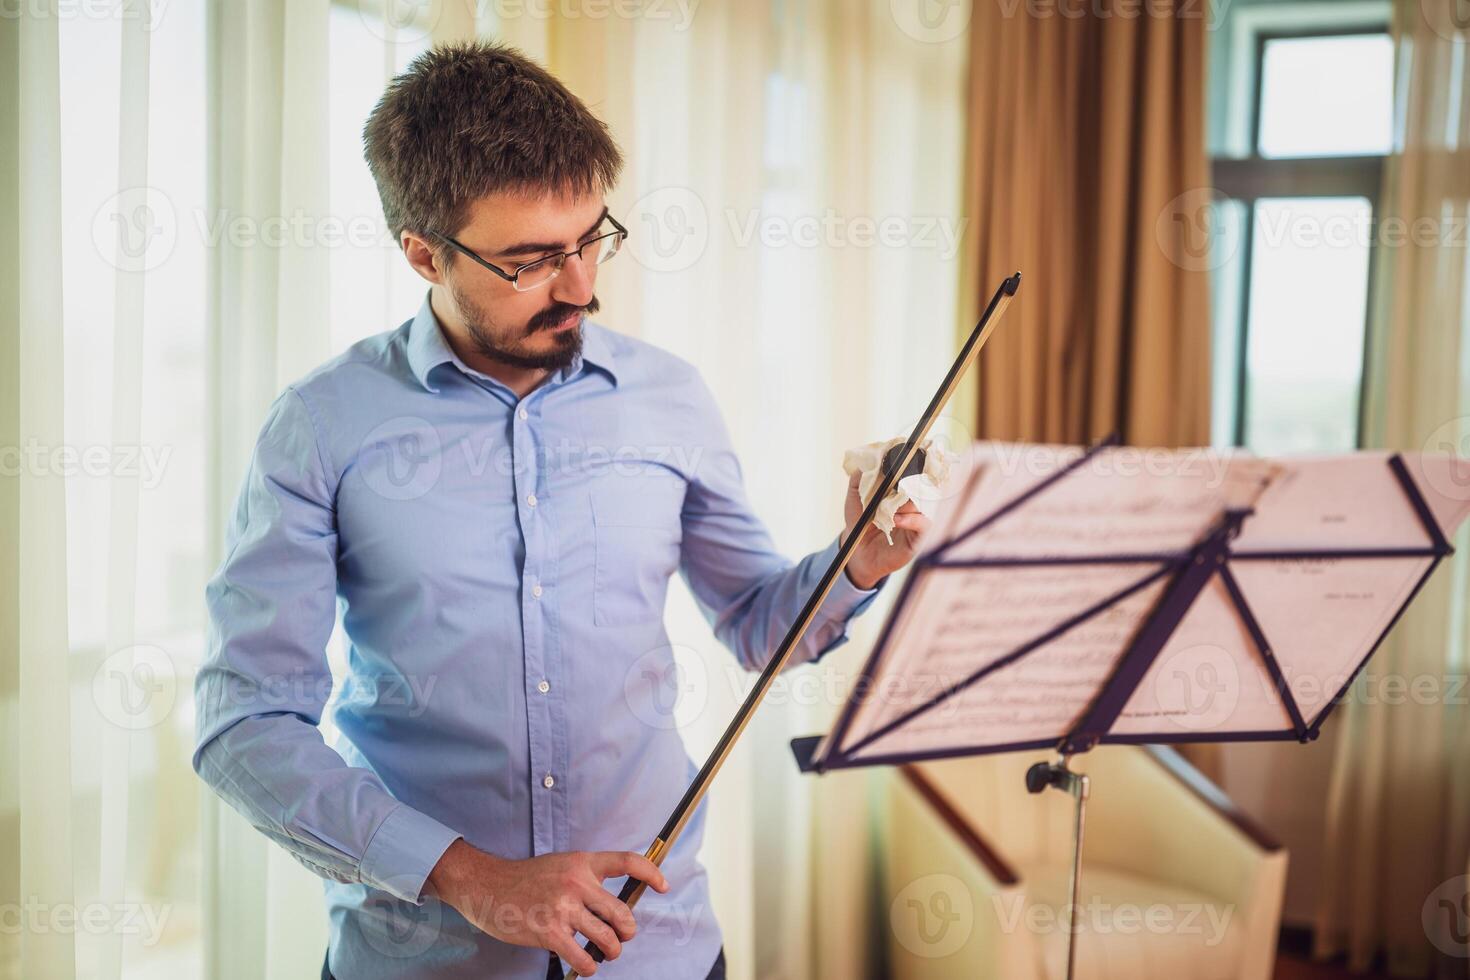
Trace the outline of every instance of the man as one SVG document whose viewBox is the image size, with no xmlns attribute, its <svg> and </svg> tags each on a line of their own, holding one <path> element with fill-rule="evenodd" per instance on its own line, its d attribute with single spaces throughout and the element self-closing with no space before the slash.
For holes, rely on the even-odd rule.
<svg viewBox="0 0 1470 980">
<path fill-rule="evenodd" d="M 674 356 L 591 323 L 597 265 L 615 256 L 626 235 L 603 203 L 622 162 L 605 126 L 551 75 L 508 48 L 470 43 L 431 50 L 393 81 L 366 124 L 365 149 L 391 231 L 430 290 L 415 318 L 357 345 L 281 393 L 263 426 L 234 516 L 227 555 L 208 587 L 211 645 L 198 677 L 196 771 L 256 826 L 325 879 L 332 931 L 326 977 L 525 978 L 561 975 L 556 956 L 582 974 L 660 980 L 724 976 L 722 943 L 700 864 L 701 807 L 658 869 L 641 854 L 697 770 L 668 719 L 672 654 L 661 621 L 668 579 L 680 571 L 721 639 L 748 669 L 760 669 L 833 558 L 840 538 L 794 566 L 780 556 L 744 498 L 739 467 L 713 400 L 694 368 Z M 925 518 L 905 511 L 892 543 L 871 531 L 824 603 L 792 663 L 809 662 L 839 644 L 884 577 L 911 559 Z M 325 653 L 340 601 L 350 667 L 334 706 L 340 742 L 328 748 L 317 727 L 333 683 Z M 650 883 L 635 917 L 615 896 L 626 875 Z M 600 967 L 580 948 L 579 932 L 607 955 Z M 849 530 L 861 506 L 852 482 L 846 506 Z"/>
</svg>

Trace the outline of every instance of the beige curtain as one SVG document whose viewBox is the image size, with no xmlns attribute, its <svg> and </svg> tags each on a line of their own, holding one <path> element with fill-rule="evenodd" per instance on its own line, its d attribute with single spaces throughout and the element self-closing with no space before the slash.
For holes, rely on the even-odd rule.
<svg viewBox="0 0 1470 980">
<path fill-rule="evenodd" d="M 8 453 L 6 473 L 0 480 L 0 534 L 5 553 L 0 583 L 0 789 L 0 903 L 13 912 L 75 904 L 71 847 L 72 807 L 67 591 L 65 482 L 59 474 Z M 0 212 L 8 216 L 0 253 L 0 447 L 63 446 L 61 220 L 58 21 L 48 4 L 33 17 L 0 17 L 0 148 Z M 8 928 L 0 932 L 0 977 L 72 976 L 77 952 L 68 932 Z"/>
<path fill-rule="evenodd" d="M 211 0 L 207 58 L 213 123 L 208 142 L 207 214 L 223 214 L 249 228 L 264 228 L 272 218 L 328 217 L 328 0 L 261 0 L 245 4 Z M 313 238 L 289 237 L 274 245 L 263 240 L 222 237 L 210 251 L 207 337 L 208 431 L 206 569 L 212 570 L 221 558 L 225 522 L 266 410 L 277 392 L 331 356 L 327 246 Z M 209 976 L 232 980 L 315 975 L 327 946 L 327 926 L 320 881 L 272 844 L 218 798 L 204 793 L 204 962 Z M 361 43 L 390 44 L 382 35 L 360 30 Z M 362 5 L 364 23 L 374 15 L 372 6 Z M 383 330 L 397 313 L 385 310 Z"/>
<path fill-rule="evenodd" d="M 1327 860 L 1317 921 L 1317 951 L 1324 956 L 1345 951 L 1354 967 L 1366 968 L 1381 951 L 1394 975 L 1425 976 L 1436 962 L 1442 975 L 1464 977 L 1467 854 L 1470 846 L 1470 716 L 1459 683 L 1466 676 L 1470 634 L 1470 536 L 1461 531 L 1455 556 L 1443 564 L 1372 662 L 1375 675 L 1430 680 L 1434 696 L 1399 699 L 1354 697 L 1342 710 L 1327 813 Z M 1395 149 L 1388 162 L 1381 206 L 1366 420 L 1370 446 L 1470 454 L 1470 263 L 1465 230 L 1470 208 L 1470 29 L 1454 0 L 1402 0 L 1395 7 L 1396 74 Z"/>
<path fill-rule="evenodd" d="M 1007 325 L 989 344 L 981 363 L 978 415 L 982 437 L 1080 443 L 1118 430 L 1128 444 L 1201 445 L 1208 443 L 1209 363 L 1208 279 L 1202 263 L 1190 261 L 1184 226 L 1170 215 L 1190 216 L 1206 197 L 1208 178 L 1204 139 L 1206 26 L 1204 3 L 1147 4 L 1147 11 L 1175 10 L 1174 16 L 1141 15 L 1139 4 L 1104 0 L 1083 17 L 1052 11 L 1048 16 L 1019 16 L 1010 0 L 977 0 L 972 28 L 967 198 L 974 233 L 969 265 L 977 279 L 966 300 L 982 297 L 1005 275 L 1019 268 L 1024 282 Z"/>
</svg>

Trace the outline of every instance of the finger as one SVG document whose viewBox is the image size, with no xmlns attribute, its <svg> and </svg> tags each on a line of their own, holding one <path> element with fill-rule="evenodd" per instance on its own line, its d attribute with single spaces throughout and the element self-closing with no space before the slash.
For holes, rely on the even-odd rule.
<svg viewBox="0 0 1470 980">
<path fill-rule="evenodd" d="M 913 513 L 918 513 L 919 511 L 914 502 L 910 499 L 897 509 L 895 513 L 899 515 Z"/>
<path fill-rule="evenodd" d="M 858 492 L 861 476 L 861 471 L 854 471 L 849 478 L 848 485 L 850 494 L 854 494 Z"/>
<path fill-rule="evenodd" d="M 615 932 L 608 924 L 588 909 L 584 908 L 573 916 L 573 926 L 603 951 L 605 959 L 614 959 L 620 956 L 622 945 Z"/>
<path fill-rule="evenodd" d="M 547 948 L 554 953 L 581 977 L 590 977 L 597 969 L 596 962 L 575 940 L 575 935 L 569 932 L 558 936 Z"/>
<path fill-rule="evenodd" d="M 665 878 L 656 866 L 644 856 L 635 852 L 606 851 L 598 853 L 592 862 L 593 870 L 603 878 L 627 875 L 646 883 L 660 892 L 667 892 L 669 887 Z"/>
<path fill-rule="evenodd" d="M 894 520 L 895 527 L 918 533 L 926 531 L 931 525 L 930 519 L 917 511 L 910 514 L 899 513 Z"/>
<path fill-rule="evenodd" d="M 585 897 L 585 905 L 601 919 L 612 926 L 622 941 L 629 941 L 636 933 L 636 924 L 633 914 L 627 905 L 600 886 L 593 885 L 588 888 L 591 893 Z"/>
</svg>

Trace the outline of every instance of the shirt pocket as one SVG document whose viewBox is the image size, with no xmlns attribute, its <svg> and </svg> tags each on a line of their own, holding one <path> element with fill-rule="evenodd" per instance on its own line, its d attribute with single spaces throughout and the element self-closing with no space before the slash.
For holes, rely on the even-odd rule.
<svg viewBox="0 0 1470 980">
<path fill-rule="evenodd" d="M 682 533 L 681 514 L 685 483 L 674 478 L 649 479 L 609 479 L 592 484 L 591 501 L 595 528 L 594 621 L 597 626 L 615 626 L 656 621 L 662 618 L 668 582 L 679 566 Z"/>
</svg>

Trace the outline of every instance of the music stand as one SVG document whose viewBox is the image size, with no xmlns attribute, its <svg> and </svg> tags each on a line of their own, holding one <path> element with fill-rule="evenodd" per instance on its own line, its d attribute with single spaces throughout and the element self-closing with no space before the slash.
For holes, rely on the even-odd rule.
<svg viewBox="0 0 1470 980">
<path fill-rule="evenodd" d="M 1396 486 L 1413 519 L 1400 515 L 1399 528 L 1417 527 L 1416 540 L 1368 546 L 1249 546 L 1255 506 L 1222 506 L 1188 546 L 1161 552 L 1100 553 L 1081 546 L 1071 554 L 1017 554 L 985 549 L 984 535 L 1012 521 L 1009 543 L 1024 540 L 1013 522 L 1111 452 L 1124 452 L 1112 437 L 1091 447 L 968 525 L 953 516 L 940 541 L 918 558 L 829 736 L 797 738 L 791 744 L 801 770 L 811 772 L 1053 747 L 1059 761 L 1034 765 L 1025 778 L 1030 793 L 1056 787 L 1075 799 L 1067 977 L 1074 973 L 1080 866 L 1089 778 L 1068 768 L 1071 757 L 1102 744 L 1316 739 L 1325 719 L 1441 560 L 1452 552 L 1447 537 L 1469 509 L 1464 502 L 1437 493 L 1433 510 L 1400 455 L 1297 461 L 1299 472 L 1286 460 L 1253 493 L 1256 505 L 1287 518 L 1272 522 L 1278 532 L 1296 520 L 1284 508 L 1299 507 L 1315 464 L 1318 483 L 1346 472 L 1375 475 Z M 867 697 L 882 679 L 894 677 L 906 638 L 922 660 L 943 644 L 943 630 L 914 626 L 939 617 L 972 614 L 985 603 L 985 595 L 968 596 L 968 604 L 955 601 L 964 591 L 934 587 L 942 577 L 1001 572 L 1011 578 L 1066 568 L 1069 581 L 1059 586 L 1076 591 L 1082 578 L 1110 567 L 1125 574 L 1122 588 L 1116 580 L 1049 628 L 947 683 L 937 693 L 891 710 Z M 1394 579 L 1379 602 L 1378 620 L 1388 616 L 1365 650 L 1312 652 L 1317 659 L 1350 657 L 1344 679 L 1331 698 L 1310 699 L 1291 689 L 1268 626 L 1294 636 L 1284 649 L 1303 650 L 1300 636 L 1277 611 L 1263 623 L 1250 598 L 1280 609 L 1278 590 L 1310 581 L 1320 590 L 1323 574 L 1365 574 Z M 1129 634 L 1079 712 L 1047 731 L 1049 707 L 984 695 L 986 683 L 1023 689 L 1018 668 L 1129 603 L 1132 608 L 1113 625 Z M 1257 701 L 1227 715 L 1170 704 L 1160 694 L 1159 657 L 1166 651 L 1190 664 L 1251 656 L 1268 690 Z M 1005 717 L 1023 732 L 1021 738 L 923 725 L 946 703 L 979 719 Z M 978 467 L 954 513 L 962 514 L 984 468 Z M 1050 669 L 1079 662 L 1075 648 L 1068 656 L 1054 655 Z M 920 729 L 917 746 L 883 745 Z M 1239 619 L 1236 633 L 1220 628 L 1225 610 Z M 1188 623 L 1195 646 L 1180 647 L 1181 625 Z M 1275 563 L 1279 574 L 1262 579 L 1260 563 Z M 1376 597 L 1346 591 L 1347 600 L 1365 603 Z M 1203 634 L 1226 645 L 1213 648 L 1198 641 Z M 1282 467 L 1292 478 L 1275 494 Z M 967 626 L 983 640 L 982 619 Z M 1353 570 L 1344 563 L 1378 563 Z M 1056 512 L 1064 521 L 1068 504 Z"/>
</svg>

